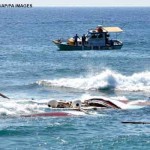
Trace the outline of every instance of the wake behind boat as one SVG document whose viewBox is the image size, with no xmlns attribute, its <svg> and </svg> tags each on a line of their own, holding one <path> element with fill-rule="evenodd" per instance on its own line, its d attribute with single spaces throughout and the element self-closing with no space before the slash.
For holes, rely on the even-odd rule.
<svg viewBox="0 0 150 150">
<path fill-rule="evenodd" d="M 89 29 L 87 34 L 82 36 L 83 37 L 78 37 L 77 33 L 76 36 L 72 37 L 67 40 L 62 40 L 60 39 L 52 41 L 57 45 L 60 50 L 94 50 L 104 50 L 121 49 L 123 45 L 123 43 L 119 40 L 115 39 L 111 39 L 110 37 L 110 33 L 119 33 L 123 31 L 121 28 L 117 27 L 104 27 L 100 25 L 93 29 Z"/>
</svg>

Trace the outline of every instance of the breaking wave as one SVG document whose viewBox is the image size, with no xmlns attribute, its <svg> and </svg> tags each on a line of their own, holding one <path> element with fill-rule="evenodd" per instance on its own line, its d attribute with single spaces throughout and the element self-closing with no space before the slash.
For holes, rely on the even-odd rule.
<svg viewBox="0 0 150 150">
<path fill-rule="evenodd" d="M 36 113 L 40 113 L 45 111 L 45 108 L 47 108 L 47 105 L 42 105 L 41 103 L 41 105 L 35 101 L 31 100 L 22 100 L 24 99 L 18 100 L 5 100 L 7 99 L 0 98 L 0 116 L 18 116 L 28 114 Z M 44 99 L 43 102 L 45 102 Z"/>
<path fill-rule="evenodd" d="M 105 70 L 98 74 L 94 75 L 87 76 L 83 77 L 73 78 L 64 78 L 49 80 L 42 80 L 35 82 L 39 85 L 51 87 L 67 88 L 71 88 L 85 90 L 106 90 L 110 89 L 124 91 L 144 91 L 149 92 L 150 90 L 150 72 L 148 71 L 137 73 L 135 73 L 129 76 L 123 75 L 119 73 L 109 70 Z"/>
</svg>

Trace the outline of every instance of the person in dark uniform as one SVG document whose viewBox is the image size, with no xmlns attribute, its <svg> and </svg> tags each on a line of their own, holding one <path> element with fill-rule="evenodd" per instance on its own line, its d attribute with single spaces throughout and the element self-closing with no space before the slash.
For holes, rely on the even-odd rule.
<svg viewBox="0 0 150 150">
<path fill-rule="evenodd" d="M 85 34 L 83 34 L 82 39 L 82 44 L 84 47 L 86 39 Z"/>
<path fill-rule="evenodd" d="M 79 38 L 77 34 L 74 36 L 75 47 L 76 46 L 78 46 L 78 41 L 77 43 L 78 38 Z"/>
</svg>

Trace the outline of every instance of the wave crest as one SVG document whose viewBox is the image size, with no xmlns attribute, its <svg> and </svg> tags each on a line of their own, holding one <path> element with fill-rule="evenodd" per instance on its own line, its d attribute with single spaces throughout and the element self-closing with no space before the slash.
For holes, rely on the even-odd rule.
<svg viewBox="0 0 150 150">
<path fill-rule="evenodd" d="M 67 88 L 71 88 L 85 90 L 100 90 L 111 89 L 125 91 L 146 91 L 146 92 L 150 91 L 150 73 L 149 71 L 138 73 L 136 73 L 130 76 L 123 75 L 119 73 L 109 70 L 105 70 L 98 74 L 84 77 L 72 78 L 63 78 L 51 80 L 43 80 L 37 81 L 38 86 L 39 85 L 51 87 Z"/>
</svg>

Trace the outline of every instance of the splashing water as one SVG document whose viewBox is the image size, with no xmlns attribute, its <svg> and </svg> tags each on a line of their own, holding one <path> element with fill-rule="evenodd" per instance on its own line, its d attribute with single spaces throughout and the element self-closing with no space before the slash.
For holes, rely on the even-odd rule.
<svg viewBox="0 0 150 150">
<path fill-rule="evenodd" d="M 130 76 L 126 76 L 116 72 L 110 70 L 106 70 L 96 75 L 88 76 L 84 77 L 72 78 L 63 78 L 51 80 L 43 80 L 37 81 L 38 86 L 39 85 L 51 87 L 70 88 L 85 90 L 104 90 L 111 89 L 123 91 L 146 91 L 146 92 L 150 91 L 150 72 L 148 71 L 143 72 L 139 73 L 136 73 Z"/>
</svg>

